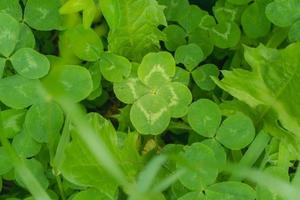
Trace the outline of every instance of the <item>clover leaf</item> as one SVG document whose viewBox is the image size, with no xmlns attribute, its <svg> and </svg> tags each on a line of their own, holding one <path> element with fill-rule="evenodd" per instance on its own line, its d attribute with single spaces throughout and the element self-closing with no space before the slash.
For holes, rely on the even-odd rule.
<svg viewBox="0 0 300 200">
<path fill-rule="evenodd" d="M 185 40 L 186 34 L 185 30 L 181 27 L 177 25 L 169 25 L 162 31 L 164 32 L 166 36 L 165 43 L 166 48 L 170 51 L 174 51 L 180 46 L 186 44 L 186 38 Z"/>
<path fill-rule="evenodd" d="M 4 135 L 8 138 L 12 138 L 19 133 L 22 129 L 22 127 L 24 122 L 26 111 L 27 110 L 21 109 L 9 109 L 1 111 L 2 119 L 2 130 Z"/>
<path fill-rule="evenodd" d="M 12 16 L 13 17 L 17 20 L 21 20 L 22 16 L 22 9 L 18 1 L 19 0 L 1 0 L 0 3 L 0 12 L 5 13 Z"/>
<path fill-rule="evenodd" d="M 197 85 L 197 86 L 203 90 L 210 91 L 214 89 L 216 85 L 211 78 L 211 76 L 216 77 L 220 76 L 219 75 L 219 70 L 217 66 L 213 64 L 207 64 L 200 66 L 191 72 L 193 79 Z"/>
<path fill-rule="evenodd" d="M 158 1 L 161 5 L 165 5 L 166 7 L 166 9 L 164 10 L 167 20 L 172 21 L 178 21 L 188 12 L 189 8 L 189 4 L 188 0 L 175 0 L 169 1 L 171 0 L 158 0 Z"/>
<path fill-rule="evenodd" d="M 110 197 L 109 197 L 103 193 L 102 193 L 99 191 L 95 189 L 89 188 L 91 189 L 89 189 L 76 193 L 72 199 L 75 200 L 88 200 L 86 199 L 93 200 L 104 200 L 109 198 L 110 200 Z"/>
<path fill-rule="evenodd" d="M 180 200 L 205 200 L 205 195 L 201 192 L 203 191 L 200 191 L 196 192 L 189 192 L 185 194 L 186 195 L 180 197 L 180 198 L 177 199 Z"/>
<path fill-rule="evenodd" d="M 175 57 L 176 63 L 180 63 L 184 64 L 184 65 L 188 71 L 192 71 L 202 60 L 203 62 L 204 57 L 202 49 L 197 45 L 195 44 L 187 44 L 189 45 L 184 45 L 177 48 L 175 53 Z"/>
<path fill-rule="evenodd" d="M 32 31 L 25 23 L 21 23 L 20 26 L 20 33 L 22 33 L 23 34 L 19 34 L 19 38 L 17 43 L 15 49 L 28 48 L 34 48 L 35 46 L 35 37 Z"/>
<path fill-rule="evenodd" d="M 290 29 L 289 32 L 288 36 L 290 41 L 293 42 L 299 42 L 300 40 L 300 20 L 299 20 L 293 24 Z"/>
<path fill-rule="evenodd" d="M 0 80 L 3 76 L 6 63 L 6 59 L 0 57 Z"/>
<path fill-rule="evenodd" d="M 0 175 L 3 175 L 10 171 L 13 167 L 10 156 L 6 149 L 2 146 L 0 148 Z"/>
</svg>

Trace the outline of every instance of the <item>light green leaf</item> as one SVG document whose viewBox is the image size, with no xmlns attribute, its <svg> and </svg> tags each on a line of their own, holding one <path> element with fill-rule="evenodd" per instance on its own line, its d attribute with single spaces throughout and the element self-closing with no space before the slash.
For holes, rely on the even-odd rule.
<svg viewBox="0 0 300 200">
<path fill-rule="evenodd" d="M 105 18 L 108 23 L 110 30 L 108 37 L 108 44 L 109 51 L 128 58 L 133 61 L 140 61 L 147 53 L 158 50 L 160 46 L 158 41 L 164 39 L 164 35 L 158 28 L 159 25 L 167 25 L 167 23 L 163 11 L 164 7 L 158 4 L 156 0 L 142 0 L 138 1 L 134 0 L 101 0 L 100 5 L 101 9 Z"/>
<path fill-rule="evenodd" d="M 5 13 L 12 16 L 13 17 L 17 20 L 21 20 L 22 16 L 22 9 L 20 5 L 18 0 L 1 0 L 0 3 L 0 13 Z"/>
<path fill-rule="evenodd" d="M 5 136 L 5 137 L 10 138 L 12 138 L 21 131 L 23 124 L 25 118 L 26 110 L 19 110 L 13 109 L 9 109 L 7 110 L 1 111 L 2 119 L 2 129 Z"/>
<path fill-rule="evenodd" d="M 211 29 L 211 37 L 212 41 L 215 45 L 216 46 L 223 49 L 233 47 L 237 45 L 240 39 L 241 32 L 237 24 L 233 22 L 225 22 L 223 23 L 217 24 L 216 26 Z"/>
<path fill-rule="evenodd" d="M 33 105 L 28 111 L 25 118 L 25 127 L 26 131 L 30 134 L 32 138 L 39 142 L 48 142 L 50 138 L 51 139 L 54 138 L 58 135 L 63 124 L 63 112 L 59 106 L 56 103 L 52 102 L 41 102 Z"/>
<path fill-rule="evenodd" d="M 166 17 L 168 21 L 176 21 L 178 22 L 189 10 L 189 4 L 188 0 L 158 0 L 159 4 L 164 5 L 166 8 L 164 10 Z"/>
<path fill-rule="evenodd" d="M 111 53 L 104 53 L 101 57 L 99 61 L 99 63 L 101 71 L 102 74 L 105 79 L 111 82 L 120 82 L 122 81 L 130 75 L 131 71 L 131 64 L 128 59 L 124 58 L 126 57 L 119 56 L 115 54 Z"/>
<path fill-rule="evenodd" d="M 198 191 L 200 192 L 189 192 L 185 194 L 186 195 L 180 197 L 178 200 L 205 200 L 205 197 L 203 193 L 201 192 L 203 191 Z"/>
<path fill-rule="evenodd" d="M 19 34 L 19 38 L 17 43 L 16 45 L 16 49 L 25 48 L 34 48 L 35 46 L 35 39 L 34 35 L 32 31 L 25 23 L 21 23 L 20 26 L 20 33 L 22 33 L 23 34 Z"/>
<path fill-rule="evenodd" d="M 38 30 L 47 31 L 55 29 L 61 29 L 62 19 L 60 14 L 59 13 L 59 8 L 61 5 L 60 0 L 28 0 L 25 7 L 24 16 L 24 20 L 33 28 Z"/>
<path fill-rule="evenodd" d="M 12 108 L 18 109 L 22 109 L 27 107 L 38 101 L 40 98 L 40 84 L 39 80 L 33 80 L 27 79 L 19 75 L 15 75 L 13 76 L 7 77 L 3 79 L 0 79 L 0 101 L 1 101 L 6 105 Z"/>
<path fill-rule="evenodd" d="M 252 71 L 249 71 L 241 69 L 236 69 L 232 71 L 223 71 L 224 78 L 221 82 L 214 79 L 219 86 L 232 95 L 240 100 L 245 102 L 252 107 L 263 106 L 265 110 L 261 117 L 263 120 L 264 116 L 272 110 L 276 112 L 277 118 L 282 126 L 299 139 L 300 125 L 300 108 L 297 99 L 300 99 L 299 73 L 300 67 L 300 59 L 296 55 L 300 53 L 300 43 L 295 43 L 282 50 L 270 49 L 261 45 L 256 48 L 245 48 L 245 58 L 252 68 Z"/>
<path fill-rule="evenodd" d="M 185 40 L 186 34 L 185 30 L 181 27 L 177 25 L 169 25 L 163 30 L 163 34 L 164 32 L 166 36 L 165 42 L 164 40 L 166 48 L 170 51 L 174 51 L 180 46 L 186 44 L 186 38 Z"/>
<path fill-rule="evenodd" d="M 3 175 L 9 172 L 13 167 L 13 165 L 9 154 L 5 148 L 1 146 L 0 149 L 0 175 Z"/>
<path fill-rule="evenodd" d="M 149 90 L 137 77 L 133 76 L 121 82 L 113 84 L 113 89 L 116 96 L 119 100 L 127 104 L 131 104 L 135 102 L 138 99 L 149 92 Z"/>
<path fill-rule="evenodd" d="M 175 74 L 176 67 L 175 66 L 175 61 L 171 54 L 167 52 L 161 52 L 157 53 L 150 53 L 145 56 L 142 61 L 138 69 L 138 76 L 141 81 L 146 85 L 151 88 L 158 88 L 165 84 L 165 83 L 170 81 L 171 79 Z"/>
<path fill-rule="evenodd" d="M 251 38 L 258 38 L 267 35 L 271 27 L 271 24 L 267 18 L 265 14 L 265 8 L 262 4 L 256 3 L 252 3 L 251 5 L 247 6 L 247 7 L 244 11 L 241 17 L 241 24 L 246 35 Z"/>
<path fill-rule="evenodd" d="M 216 84 L 215 84 L 211 78 L 211 76 L 218 77 L 219 75 L 219 70 L 217 66 L 213 64 L 206 64 L 196 68 L 193 72 L 192 70 L 192 75 L 193 79 L 197 85 L 197 86 L 203 90 L 210 91 L 214 89 Z"/>
<path fill-rule="evenodd" d="M 94 100 L 98 97 L 100 97 L 103 91 L 101 82 L 102 78 L 99 62 L 94 62 L 96 63 L 91 63 L 88 65 L 88 69 L 91 75 L 92 80 L 93 84 L 93 90 L 91 94 L 89 95 L 88 100 Z"/>
<path fill-rule="evenodd" d="M 73 200 L 112 200 L 115 198 L 111 198 L 107 196 L 99 191 L 95 189 L 88 189 L 86 190 L 85 190 L 75 194 L 72 199 Z"/>
<path fill-rule="evenodd" d="M 219 167 L 219 171 L 220 170 L 223 168 L 221 167 L 225 167 L 226 163 L 227 156 L 224 148 L 223 147 L 217 140 L 213 139 L 206 139 L 201 142 L 201 143 L 206 145 L 206 146 L 210 147 L 213 151 Z"/>
<path fill-rule="evenodd" d="M 226 147 L 233 150 L 237 150 L 241 149 L 245 147 L 251 143 L 255 136 L 255 129 L 253 124 L 250 118 L 245 115 L 241 113 L 237 113 L 237 114 L 230 116 L 226 119 L 224 121 L 220 127 L 217 133 L 216 138 L 218 141 Z"/>
<path fill-rule="evenodd" d="M 168 105 L 164 98 L 157 95 L 149 94 L 142 97 L 135 102 L 132 106 L 130 113 L 130 118 L 132 123 L 138 132 L 142 134 L 149 135 L 157 135 L 163 132 L 167 127 L 170 121 L 170 114 L 168 109 Z"/>
<path fill-rule="evenodd" d="M 5 58 L 1 58 L 0 56 L 0 80 L 3 76 L 4 72 L 6 63 L 6 59 Z"/>
<path fill-rule="evenodd" d="M 23 130 L 22 132 L 17 135 L 13 138 L 12 145 L 18 155 L 25 158 L 29 158 L 34 156 L 38 154 L 41 148 L 41 145 L 32 138 L 27 130 Z"/>
<path fill-rule="evenodd" d="M 189 72 L 184 69 L 180 67 L 176 67 L 176 71 L 175 75 L 172 80 L 174 82 L 178 82 L 182 83 L 187 86 L 189 85 L 190 81 L 190 72 Z"/>
<path fill-rule="evenodd" d="M 193 102 L 190 107 L 188 113 L 187 118 L 188 116 L 188 121 L 193 130 L 197 132 L 199 134 L 206 137 L 213 137 L 216 133 L 218 127 L 219 127 L 221 120 L 221 112 L 217 104 L 210 100 L 206 99 L 200 99 L 200 100 Z"/>
<path fill-rule="evenodd" d="M 218 200 L 223 199 L 242 200 L 255 200 L 256 198 L 256 194 L 255 190 L 245 183 L 239 182 L 227 181 L 229 182 L 223 182 L 217 183 L 208 187 L 205 191 L 206 197 L 207 200 Z"/>
<path fill-rule="evenodd" d="M 233 8 L 235 7 L 229 6 L 231 7 L 225 5 L 225 7 L 219 5 L 214 7 L 213 8 L 214 15 L 218 22 L 218 23 L 223 24 L 229 22 L 229 23 L 232 22 L 237 18 L 237 14 L 238 14 L 236 9 Z"/>
<path fill-rule="evenodd" d="M 30 48 L 22 48 L 13 54 L 13 55 L 10 59 L 13 66 L 16 71 L 21 75 L 27 78 L 32 79 L 37 79 L 42 77 L 46 75 L 48 72 L 50 68 L 50 63 L 47 58 L 47 57 L 34 50 Z"/>
<path fill-rule="evenodd" d="M 0 56 L 1 54 L 4 55 L 2 56 L 9 57 L 12 52 L 13 52 L 18 41 L 20 26 L 18 22 L 12 17 L 11 16 L 0 12 Z"/>
<path fill-rule="evenodd" d="M 199 190 L 203 189 L 207 185 L 212 184 L 216 180 L 218 173 L 218 167 L 217 162 L 215 158 L 214 153 L 209 147 L 203 144 L 199 143 L 194 143 L 190 146 L 187 146 L 184 153 L 182 154 L 182 158 L 184 158 L 184 161 L 180 161 L 176 164 L 178 169 L 185 169 L 185 173 L 179 178 L 180 182 L 186 187 L 191 190 Z"/>
<path fill-rule="evenodd" d="M 181 83 L 175 82 L 171 82 L 173 83 L 166 84 L 160 88 L 158 89 L 157 94 L 162 97 L 166 101 L 168 105 L 168 109 L 170 112 L 171 117 L 177 118 L 182 117 L 187 114 L 189 104 L 192 102 L 192 95 L 188 87 Z"/>
<path fill-rule="evenodd" d="M 78 25 L 73 28 L 69 29 L 66 33 L 66 39 L 67 39 L 71 49 L 75 55 L 79 58 L 83 60 L 90 61 L 94 61 L 98 60 L 103 52 L 103 46 L 102 42 L 100 38 L 95 31 L 91 28 L 85 28 L 81 25 Z"/>
<path fill-rule="evenodd" d="M 276 25 L 280 27 L 287 27 L 292 25 L 296 20 L 300 18 L 300 11 L 299 13 L 300 7 L 300 2 L 297 0 L 274 0 L 274 1 L 268 4 L 266 8 L 266 15 L 269 20 Z"/>
<path fill-rule="evenodd" d="M 56 97 L 63 98 L 68 98 L 74 102 L 78 102 L 84 99 L 92 92 L 93 86 L 91 75 L 87 69 L 83 67 L 75 65 L 54 65 L 48 75 L 41 81 L 50 94 Z"/>
<path fill-rule="evenodd" d="M 299 20 L 293 24 L 290 29 L 288 35 L 289 40 L 292 42 L 299 42 L 300 40 L 300 20 Z"/>
<path fill-rule="evenodd" d="M 192 71 L 200 62 L 204 60 L 204 57 L 202 49 L 197 45 L 195 44 L 187 44 L 189 45 L 185 45 L 178 47 L 175 53 L 175 59 L 177 64 L 180 63 L 184 64 L 184 65 L 188 71 Z"/>
</svg>

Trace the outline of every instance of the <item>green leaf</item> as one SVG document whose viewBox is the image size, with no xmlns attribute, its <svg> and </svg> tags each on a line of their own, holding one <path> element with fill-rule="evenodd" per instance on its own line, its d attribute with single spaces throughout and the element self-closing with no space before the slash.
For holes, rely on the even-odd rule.
<svg viewBox="0 0 300 200">
<path fill-rule="evenodd" d="M 110 30 L 108 37 L 108 49 L 113 53 L 126 57 L 131 60 L 136 61 L 140 61 L 147 53 L 158 50 L 160 46 L 158 41 L 164 39 L 164 35 L 158 28 L 159 25 L 167 25 L 167 23 L 163 11 L 164 6 L 158 5 L 157 1 L 151 0 L 142 0 L 138 1 L 132 0 L 101 0 L 100 5 L 101 9 L 105 18 L 108 23 Z"/>
<path fill-rule="evenodd" d="M 27 78 L 32 79 L 37 79 L 42 77 L 49 73 L 48 72 L 50 68 L 50 63 L 47 58 L 47 57 L 34 50 L 30 48 L 22 48 L 13 54 L 13 55 L 10 59 L 13 66 L 16 71 L 21 75 Z"/>
<path fill-rule="evenodd" d="M 114 83 L 113 88 L 115 94 L 118 99 L 123 102 L 127 104 L 131 104 L 135 102 L 138 99 L 149 92 L 149 90 L 137 77 L 133 76 L 123 81 L 118 83 Z"/>
<path fill-rule="evenodd" d="M 7 110 L 1 111 L 2 119 L 2 130 L 4 135 L 8 138 L 12 138 L 21 131 L 23 124 L 25 118 L 26 110 L 19 110 L 13 109 L 9 109 Z"/>
<path fill-rule="evenodd" d="M 266 15 L 269 20 L 277 26 L 282 27 L 287 27 L 292 25 L 296 20 L 300 18 L 300 11 L 299 13 L 300 7 L 300 2 L 297 0 L 274 0 L 274 1 L 268 4 L 266 8 Z"/>
<path fill-rule="evenodd" d="M 244 11 L 241 17 L 241 24 L 246 35 L 251 38 L 257 38 L 262 37 L 267 35 L 270 30 L 271 26 L 271 24 L 267 18 L 265 14 L 265 9 L 264 5 L 257 3 L 252 3 L 251 5 L 247 6 L 247 7 Z"/>
<path fill-rule="evenodd" d="M 102 78 L 99 62 L 94 62 L 96 63 L 90 63 L 92 64 L 88 65 L 88 69 L 91 75 L 92 80 L 93 84 L 93 90 L 91 94 L 89 95 L 88 100 L 94 100 L 98 97 L 100 97 L 103 91 L 101 82 Z"/>
<path fill-rule="evenodd" d="M 232 95 L 240 100 L 245 102 L 252 107 L 263 106 L 265 110 L 261 116 L 262 120 L 266 114 L 273 110 L 277 116 L 275 116 L 280 122 L 280 124 L 292 134 L 299 139 L 300 123 L 298 116 L 300 116 L 299 110 L 299 105 L 296 100 L 300 98 L 299 76 L 300 64 L 299 56 L 295 56 L 300 52 L 300 43 L 295 43 L 282 50 L 279 50 L 267 48 L 261 45 L 256 48 L 245 48 L 245 58 L 252 68 L 252 71 L 249 71 L 241 69 L 236 69 L 232 71 L 223 71 L 224 79 L 220 81 L 215 80 L 219 86 Z"/>
<path fill-rule="evenodd" d="M 201 28 L 197 28 L 193 31 L 190 34 L 189 32 L 188 42 L 191 43 L 197 44 L 201 49 L 203 53 L 204 58 L 208 57 L 213 51 L 214 45 L 210 36 L 209 35 L 209 29 L 204 27 L 206 29 L 204 30 Z"/>
<path fill-rule="evenodd" d="M 18 109 L 22 109 L 27 107 L 33 104 L 38 101 L 41 95 L 40 94 L 40 81 L 36 80 L 27 79 L 19 75 L 15 75 L 13 76 L 7 77 L 3 79 L 0 79 L 0 101 L 1 101 L 6 105 L 12 108 Z"/>
<path fill-rule="evenodd" d="M 189 85 L 190 81 L 190 72 L 189 72 L 184 69 L 180 67 L 176 67 L 176 72 L 172 80 L 174 82 L 178 82 L 182 83 L 187 86 Z"/>
<path fill-rule="evenodd" d="M 122 81 L 130 75 L 131 71 L 131 64 L 128 59 L 124 58 L 126 57 L 119 56 L 115 54 L 111 53 L 104 53 L 101 57 L 99 61 L 99 63 L 101 71 L 102 74 L 105 79 L 111 82 L 120 82 Z"/>
<path fill-rule="evenodd" d="M 51 139 L 54 138 L 58 135 L 63 124 L 63 112 L 59 106 L 56 103 L 52 102 L 41 102 L 33 105 L 28 111 L 25 118 L 25 127 L 28 132 L 31 136 L 33 138 L 37 141 L 42 143 L 43 142 L 48 142 L 50 138 Z"/>
<path fill-rule="evenodd" d="M 244 183 L 238 182 L 229 181 L 227 182 L 222 182 L 214 184 L 210 186 L 205 190 L 206 198 L 208 200 L 218 200 L 223 199 L 242 200 L 255 200 L 256 198 L 256 192 L 248 185 Z"/>
<path fill-rule="evenodd" d="M 188 113 L 187 118 L 188 116 L 188 121 L 193 130 L 197 132 L 199 134 L 206 137 L 213 137 L 216 133 L 218 127 L 219 127 L 221 120 L 221 112 L 217 104 L 207 99 L 200 99 L 200 100 L 193 102 L 190 107 Z"/>
<path fill-rule="evenodd" d="M 166 36 L 165 43 L 166 48 L 170 51 L 174 51 L 180 46 L 186 44 L 186 38 L 185 40 L 186 34 L 185 30 L 181 27 L 177 25 L 168 25 L 163 31 L 163 32 Z"/>
<path fill-rule="evenodd" d="M 180 63 L 184 64 L 184 65 L 188 71 L 192 71 L 200 62 L 204 60 L 204 56 L 202 50 L 198 45 L 194 44 L 187 44 L 189 45 L 185 45 L 178 47 L 175 53 L 175 59 L 177 64 Z"/>
<path fill-rule="evenodd" d="M 158 0 L 159 4 L 166 6 L 165 10 L 164 10 L 166 17 L 168 21 L 176 21 L 178 22 L 187 12 L 188 14 L 189 8 L 189 4 L 188 0 L 171 0 L 173 1 L 167 0 Z"/>
<path fill-rule="evenodd" d="M 141 81 L 146 85 L 151 88 L 158 88 L 165 84 L 165 83 L 170 81 L 171 79 L 175 74 L 176 66 L 175 68 L 175 63 L 174 59 L 170 53 L 166 52 L 160 52 L 158 53 L 150 53 L 145 56 L 142 61 L 138 69 L 138 76 Z"/>
<path fill-rule="evenodd" d="M 214 15 L 218 22 L 218 23 L 223 24 L 227 22 L 234 22 L 234 21 L 237 17 L 237 10 L 233 8 L 235 7 L 225 5 L 225 7 L 223 6 L 217 5 L 219 6 L 214 6 L 213 9 Z"/>
<path fill-rule="evenodd" d="M 1 146 L 0 149 L 0 175 L 3 175 L 9 172 L 13 167 L 13 165 L 9 154 L 5 148 Z"/>
<path fill-rule="evenodd" d="M 180 161 L 176 164 L 178 169 L 185 169 L 185 173 L 179 178 L 180 182 L 186 187 L 191 190 L 201 190 L 207 185 L 214 183 L 217 177 L 218 173 L 218 168 L 216 159 L 213 151 L 207 146 L 203 144 L 199 143 L 194 143 L 190 146 L 187 146 L 183 154 L 182 153 L 182 158 L 184 158 L 184 161 Z"/>
<path fill-rule="evenodd" d="M 52 1 L 44 0 L 27 0 L 27 1 L 24 13 L 24 18 L 25 22 L 29 24 L 32 28 L 43 31 L 47 31 L 55 29 L 61 29 L 62 21 L 61 16 L 59 13 L 59 8 L 61 5 L 60 0 L 50 0 Z"/>
<path fill-rule="evenodd" d="M 237 114 L 230 116 L 226 119 L 224 121 L 220 127 L 217 133 L 216 138 L 218 141 L 226 147 L 233 150 L 237 150 L 241 149 L 245 147 L 251 143 L 255 136 L 255 129 L 253 124 L 250 118 L 245 115 L 241 113 L 237 113 Z"/>
<path fill-rule="evenodd" d="M 253 0 L 226 0 L 230 3 L 236 5 L 246 5 Z"/>
<path fill-rule="evenodd" d="M 227 156 L 224 148 L 223 147 L 217 140 L 213 139 L 206 139 L 201 142 L 201 143 L 206 145 L 206 146 L 210 147 L 213 151 L 219 167 L 219 170 L 221 170 L 224 165 L 225 168 Z"/>
<path fill-rule="evenodd" d="M 6 59 L 5 58 L 1 58 L 0 56 L 0 80 L 3 76 L 4 72 L 6 63 Z"/>
<path fill-rule="evenodd" d="M 20 26 L 20 33 L 22 33 L 23 34 L 19 34 L 19 38 L 17 43 L 16 45 L 16 49 L 27 48 L 34 48 L 35 46 L 35 37 L 32 31 L 25 23 L 21 23 Z"/>
<path fill-rule="evenodd" d="M 27 130 L 23 130 L 22 132 L 17 135 L 13 138 L 12 145 L 18 155 L 25 158 L 29 158 L 34 156 L 38 154 L 40 152 L 41 146 L 41 145 L 32 138 Z"/>
<path fill-rule="evenodd" d="M 300 40 L 300 20 L 299 20 L 293 24 L 290 29 L 288 35 L 289 40 L 292 42 L 299 42 Z"/>
<path fill-rule="evenodd" d="M 164 98 L 157 95 L 149 94 L 142 97 L 135 102 L 132 106 L 130 113 L 130 118 L 132 123 L 138 132 L 142 134 L 149 135 L 157 135 L 161 133 L 168 127 L 170 120 L 170 113 L 168 109 L 168 105 Z"/>
<path fill-rule="evenodd" d="M 216 46 L 223 49 L 233 47 L 237 45 L 240 39 L 241 32 L 237 24 L 233 22 L 225 22 L 223 23 L 217 24 L 216 26 L 211 29 L 211 37 L 212 41 L 215 45 Z"/>
<path fill-rule="evenodd" d="M 20 26 L 18 22 L 12 17 L 11 16 L 0 12 L 0 56 L 1 54 L 4 55 L 2 56 L 9 57 L 12 52 L 13 52 L 18 41 Z"/>
<path fill-rule="evenodd" d="M 178 200 L 204 200 L 206 199 L 203 193 L 201 192 L 203 191 L 198 191 L 200 192 L 189 192 L 185 194 L 186 195 L 180 197 Z"/>
<path fill-rule="evenodd" d="M 160 88 L 158 89 L 157 94 L 162 97 L 166 101 L 168 105 L 168 109 L 170 112 L 171 117 L 177 118 L 182 117 L 187 114 L 189 104 L 192 102 L 192 95 L 188 87 L 181 83 L 175 82 L 171 82 L 173 83 L 166 84 Z"/>
<path fill-rule="evenodd" d="M 86 190 L 85 190 L 75 194 L 72 199 L 73 200 L 112 200 L 115 198 L 111 198 L 107 196 L 99 191 L 95 189 L 88 189 Z"/>
<path fill-rule="evenodd" d="M 16 19 L 17 20 L 21 20 L 22 18 L 22 9 L 20 5 L 18 0 L 1 0 L 0 3 L 0 12 L 3 13 L 10 15 Z"/>
<path fill-rule="evenodd" d="M 75 55 L 79 58 L 83 60 L 90 61 L 94 61 L 98 60 L 103 52 L 103 46 L 102 42 L 100 38 L 95 31 L 91 28 L 85 28 L 81 25 L 78 25 L 73 28 L 69 29 L 68 29 L 65 36 L 68 42 L 68 44 Z"/>
<path fill-rule="evenodd" d="M 199 67 L 192 71 L 192 75 L 193 79 L 197 85 L 197 86 L 203 90 L 210 91 L 214 89 L 216 84 L 215 84 L 211 78 L 211 76 L 218 77 L 219 75 L 219 70 L 217 66 L 213 64 L 206 64 Z"/>
<path fill-rule="evenodd" d="M 54 65 L 49 74 L 41 81 L 50 94 L 56 97 L 63 98 L 68 98 L 74 102 L 78 102 L 84 99 L 92 92 L 93 86 L 91 75 L 87 69 L 83 67 L 75 65 Z"/>
</svg>

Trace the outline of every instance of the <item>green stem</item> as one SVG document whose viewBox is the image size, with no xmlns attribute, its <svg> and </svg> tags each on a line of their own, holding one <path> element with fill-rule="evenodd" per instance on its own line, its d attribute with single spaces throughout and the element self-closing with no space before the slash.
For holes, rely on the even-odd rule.
<svg viewBox="0 0 300 200">
<path fill-rule="evenodd" d="M 266 45 L 267 47 L 272 48 L 277 48 L 286 38 L 288 34 L 289 29 L 285 28 L 283 28 L 275 27 L 273 30 L 272 35 Z"/>
</svg>

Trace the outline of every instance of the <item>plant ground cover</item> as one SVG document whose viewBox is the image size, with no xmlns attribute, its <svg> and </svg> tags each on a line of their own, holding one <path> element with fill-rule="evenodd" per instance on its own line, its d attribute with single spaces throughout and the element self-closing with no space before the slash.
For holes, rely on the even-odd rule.
<svg viewBox="0 0 300 200">
<path fill-rule="evenodd" d="M 0 0 L 0 199 L 15 200 L 178 200 L 297 200 L 300 196 L 300 87 L 300 0 L 77 0 Z"/>
</svg>

